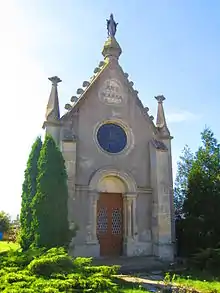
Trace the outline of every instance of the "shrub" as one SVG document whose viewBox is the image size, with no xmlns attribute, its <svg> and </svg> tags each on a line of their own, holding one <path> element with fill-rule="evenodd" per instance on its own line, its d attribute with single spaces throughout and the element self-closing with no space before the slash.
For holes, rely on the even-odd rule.
<svg viewBox="0 0 220 293">
<path fill-rule="evenodd" d="M 50 256 L 46 255 L 36 259 L 32 260 L 30 264 L 29 263 L 28 268 L 32 274 L 44 276 L 49 276 L 54 273 L 65 273 L 70 272 L 73 268 L 73 264 L 72 259 L 68 256 L 64 255 Z"/>
<path fill-rule="evenodd" d="M 92 266 L 92 258 L 88 258 L 78 257 L 73 260 L 73 262 L 75 271 L 80 272 L 86 275 L 96 274 L 98 273 L 106 277 L 110 277 L 117 274 L 120 267 L 118 266 Z"/>
<path fill-rule="evenodd" d="M 50 256 L 63 255 L 68 255 L 67 250 L 62 247 L 55 247 L 50 249 L 46 251 L 45 250 L 46 255 Z"/>
<path fill-rule="evenodd" d="M 88 277 L 87 282 L 87 289 L 88 287 L 91 291 L 89 292 L 95 292 L 93 293 L 100 292 L 118 292 L 118 286 L 114 283 L 113 283 L 111 279 L 107 278 L 103 278 L 103 275 L 99 274 L 95 274 Z"/>
<path fill-rule="evenodd" d="M 91 267 L 87 267 L 83 268 L 83 272 L 88 275 L 100 273 L 99 274 L 106 277 L 110 277 L 117 274 L 118 270 L 119 270 L 119 266 L 89 266 Z"/>
<path fill-rule="evenodd" d="M 75 267 L 78 268 L 82 268 L 86 266 L 91 266 L 92 262 L 92 258 L 76 257 L 78 258 L 75 258 L 73 262 Z"/>
<path fill-rule="evenodd" d="M 98 267 L 92 266 L 92 258 L 76 258 L 74 259 L 69 256 L 64 248 L 53 248 L 47 251 L 44 249 L 31 250 L 26 252 L 16 251 L 7 253 L 0 256 L 0 292 L 5 293 L 37 293 L 80 292 L 100 293 L 105 292 L 113 293 L 118 292 L 118 287 L 113 281 L 112 275 L 117 272 L 117 267 L 111 266 L 113 267 L 102 266 Z"/>
<path fill-rule="evenodd" d="M 30 276 L 24 273 L 26 272 L 22 271 L 18 272 L 11 272 L 6 274 L 4 278 L 4 281 L 10 284 L 18 282 L 27 282 L 25 283 L 29 282 L 29 283 L 33 281 L 34 281 L 35 277 L 34 276 Z"/>
<path fill-rule="evenodd" d="M 204 269 L 211 270 L 215 270 L 219 268 L 220 266 L 220 248 L 205 248 L 207 249 L 202 249 L 197 253 L 193 255 L 190 261 L 193 266 L 200 268 L 198 269 L 206 270 Z"/>
<path fill-rule="evenodd" d="M 4 293 L 39 293 L 39 290 L 38 292 L 32 289 L 27 288 L 23 288 L 19 287 L 17 288 L 12 288 L 14 289 L 10 288 L 6 288 L 3 292 Z"/>
<path fill-rule="evenodd" d="M 20 251 L 15 251 L 11 250 L 0 254 L 0 268 L 9 268 L 14 267 L 25 268 L 34 258 L 38 257 L 42 254 L 44 250 L 42 249 L 35 249 L 24 252 Z"/>
</svg>

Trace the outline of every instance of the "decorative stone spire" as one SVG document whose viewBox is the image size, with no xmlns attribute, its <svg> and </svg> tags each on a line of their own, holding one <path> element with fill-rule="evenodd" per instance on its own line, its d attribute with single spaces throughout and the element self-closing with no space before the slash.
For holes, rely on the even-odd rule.
<svg viewBox="0 0 220 293">
<path fill-rule="evenodd" d="M 122 52 L 121 48 L 117 41 L 116 42 L 115 36 L 117 29 L 117 27 L 118 23 L 116 23 L 113 17 L 113 14 L 111 14 L 109 20 L 107 20 L 107 24 L 108 38 L 104 45 L 102 52 L 104 59 L 110 58 L 108 59 L 118 59 Z"/>
<path fill-rule="evenodd" d="M 47 130 L 46 131 L 46 135 L 49 134 L 53 137 L 54 141 L 59 145 L 60 141 L 60 115 L 59 104 L 57 88 L 58 83 L 62 81 L 60 78 L 56 76 L 52 76 L 54 77 L 47 78 L 52 82 L 52 87 L 51 91 L 46 110 L 46 119 L 43 124 L 43 129 Z"/>
<path fill-rule="evenodd" d="M 52 83 L 52 86 L 50 95 L 46 110 L 46 121 L 49 121 L 54 122 L 59 120 L 60 116 L 59 103 L 57 87 L 58 83 L 62 81 L 61 80 L 59 77 L 55 76 L 48 78 Z"/>
<path fill-rule="evenodd" d="M 156 96 L 155 98 L 158 102 L 158 107 L 157 114 L 156 125 L 160 132 L 163 137 L 170 137 L 170 133 L 166 123 L 166 121 L 163 106 L 163 102 L 165 99 L 166 98 L 162 95 L 158 95 L 160 96 Z"/>
</svg>

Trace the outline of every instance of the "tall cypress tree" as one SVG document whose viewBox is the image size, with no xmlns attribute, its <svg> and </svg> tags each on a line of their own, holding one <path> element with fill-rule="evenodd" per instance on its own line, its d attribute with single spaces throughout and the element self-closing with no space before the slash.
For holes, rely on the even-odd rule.
<svg viewBox="0 0 220 293">
<path fill-rule="evenodd" d="M 34 232 L 32 228 L 33 215 L 31 205 L 33 198 L 36 193 L 36 187 L 37 183 L 36 182 L 38 171 L 37 165 L 40 154 L 40 152 L 42 145 L 41 137 L 37 137 L 36 141 L 33 143 L 31 151 L 28 160 L 27 165 L 24 176 L 24 180 L 22 188 L 22 198 L 20 218 L 21 227 L 20 238 L 20 244 L 23 250 L 27 250 L 33 242 L 34 238 Z"/>
<path fill-rule="evenodd" d="M 51 136 L 46 136 L 46 137 L 41 150 L 38 165 L 37 192 L 33 202 L 34 221 L 35 235 L 35 247 L 44 247 L 49 248 L 59 246 L 67 246 L 69 243 L 71 234 L 70 233 L 68 221 L 68 212 L 67 208 L 68 200 L 67 177 L 64 160 L 62 154 Z"/>
</svg>

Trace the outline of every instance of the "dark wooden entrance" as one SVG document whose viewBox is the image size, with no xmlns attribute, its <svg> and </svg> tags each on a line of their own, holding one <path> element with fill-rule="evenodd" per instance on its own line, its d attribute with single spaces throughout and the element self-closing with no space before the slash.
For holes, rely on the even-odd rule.
<svg viewBox="0 0 220 293">
<path fill-rule="evenodd" d="M 100 256 L 119 256 L 122 254 L 123 236 L 123 201 L 122 194 L 118 193 L 101 193 L 99 199 L 97 203 L 97 235 L 100 245 Z"/>
</svg>

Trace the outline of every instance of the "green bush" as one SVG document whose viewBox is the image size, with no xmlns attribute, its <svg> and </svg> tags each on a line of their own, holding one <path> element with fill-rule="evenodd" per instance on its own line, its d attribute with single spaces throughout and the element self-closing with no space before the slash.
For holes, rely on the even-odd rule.
<svg viewBox="0 0 220 293">
<path fill-rule="evenodd" d="M 38 292 L 33 289 L 23 288 L 19 287 L 16 289 L 17 288 L 11 289 L 13 288 L 7 288 L 3 291 L 1 292 L 8 293 L 40 293 Z"/>
<path fill-rule="evenodd" d="M 78 258 L 75 258 L 73 262 L 75 267 L 78 268 L 84 268 L 86 266 L 91 266 L 92 262 L 92 258 L 76 257 Z"/>
<path fill-rule="evenodd" d="M 15 250 L 17 251 L 15 251 L 11 250 L 0 254 L 0 270 L 1 268 L 16 267 L 23 268 L 27 266 L 33 259 L 40 256 L 45 251 L 42 249 L 34 249 L 24 252 Z"/>
<path fill-rule="evenodd" d="M 71 258 L 63 248 L 53 248 L 47 251 L 43 249 L 41 250 L 32 250 L 25 252 L 21 252 L 17 251 L 13 252 L 9 252 L 0 257 L 0 292 L 5 293 L 36 293 L 81 292 L 99 293 L 104 292 L 114 293 L 118 291 L 118 287 L 113 281 L 113 276 L 117 271 L 117 267 L 111 266 L 113 267 L 102 266 L 98 267 L 92 266 L 92 258 Z"/>
<path fill-rule="evenodd" d="M 215 270 L 220 268 L 220 248 L 205 248 L 207 249 L 202 249 L 197 253 L 193 255 L 190 261 L 192 265 L 202 270 Z"/>
<path fill-rule="evenodd" d="M 34 259 L 28 266 L 28 268 L 31 272 L 32 274 L 44 276 L 49 276 L 54 273 L 63 273 L 70 272 L 73 267 L 73 263 L 70 257 L 65 255 L 49 256 L 45 255 L 38 259 Z"/>
<path fill-rule="evenodd" d="M 21 282 L 25 283 L 24 284 L 25 286 L 25 284 L 33 282 L 35 279 L 35 277 L 34 276 L 30 276 L 26 274 L 24 273 L 26 272 L 21 271 L 19 272 L 13 272 L 6 274 L 4 278 L 4 282 L 10 284 L 14 283 L 18 283 L 19 282 L 21 287 Z"/>
<path fill-rule="evenodd" d="M 102 275 L 103 276 L 110 277 L 108 276 L 116 275 L 118 273 L 119 267 L 120 266 L 89 266 L 91 267 L 87 266 L 89 267 L 84 267 L 82 271 L 87 275 L 96 274 L 98 273 Z"/>
<path fill-rule="evenodd" d="M 92 258 L 88 258 L 78 257 L 73 260 L 74 268 L 74 270 L 78 272 L 79 271 L 84 274 L 87 275 L 89 275 L 99 273 L 104 276 L 109 277 L 117 274 L 120 267 L 118 266 L 92 266 Z"/>
</svg>

